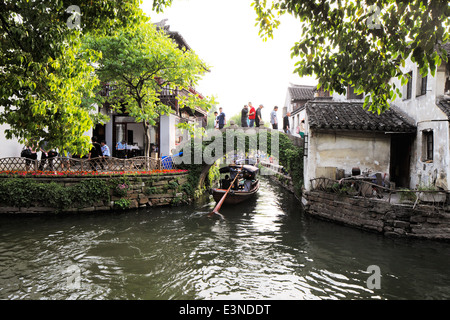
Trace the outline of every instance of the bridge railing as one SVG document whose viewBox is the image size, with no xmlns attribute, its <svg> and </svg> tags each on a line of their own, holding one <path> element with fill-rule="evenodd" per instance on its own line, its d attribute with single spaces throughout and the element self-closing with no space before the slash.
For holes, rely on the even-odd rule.
<svg viewBox="0 0 450 320">
<path fill-rule="evenodd" d="M 87 159 L 81 158 L 70 158 L 57 156 L 57 157 L 40 160 L 35 160 L 22 157 L 16 157 L 0 158 L 0 171 L 57 171 L 61 172 L 70 171 L 95 171 L 99 170 L 104 171 L 138 171 L 145 170 L 168 169 L 175 169 L 175 165 L 171 158 L 165 159 L 164 165 L 160 158 L 142 157 L 137 157 L 126 159 L 111 157 Z"/>
</svg>

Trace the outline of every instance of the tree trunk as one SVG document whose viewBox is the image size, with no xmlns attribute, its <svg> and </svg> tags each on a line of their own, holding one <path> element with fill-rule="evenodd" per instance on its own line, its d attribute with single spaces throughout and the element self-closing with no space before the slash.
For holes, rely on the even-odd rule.
<svg viewBox="0 0 450 320">
<path fill-rule="evenodd" d="M 150 154 L 151 150 L 150 149 L 151 140 L 150 135 L 150 125 L 145 121 L 143 122 L 144 128 L 145 136 L 144 156 L 146 157 L 145 162 L 145 166 L 146 170 L 148 170 L 152 169 L 151 167 Z"/>
<path fill-rule="evenodd" d="M 144 145 L 145 143 L 144 149 L 144 153 L 145 157 L 150 157 L 150 146 L 151 142 L 150 133 L 150 126 L 145 120 L 143 123 L 145 135 L 145 140 Z"/>
</svg>

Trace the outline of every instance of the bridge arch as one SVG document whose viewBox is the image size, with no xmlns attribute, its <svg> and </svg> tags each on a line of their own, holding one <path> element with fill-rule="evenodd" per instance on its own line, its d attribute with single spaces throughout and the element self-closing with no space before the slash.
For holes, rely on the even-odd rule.
<svg viewBox="0 0 450 320">
<path fill-rule="evenodd" d="M 291 140 L 294 145 L 302 147 L 304 142 L 302 138 L 286 134 L 282 132 L 268 128 L 243 128 L 234 125 L 220 130 L 218 129 L 211 130 L 206 132 L 206 136 L 198 137 L 194 137 L 178 148 L 177 152 L 182 152 L 183 156 L 173 160 L 176 164 L 180 164 L 184 163 L 190 166 L 201 166 L 201 168 L 198 179 L 197 189 L 204 188 L 206 179 L 211 168 L 215 165 L 217 161 L 225 158 L 232 154 L 234 155 L 240 153 L 246 155 L 251 152 L 258 152 L 264 155 L 270 155 L 277 161 L 279 157 L 279 145 L 280 136 L 283 135 L 283 140 L 286 136 Z M 232 159 L 228 159 L 226 163 L 232 163 Z"/>
</svg>

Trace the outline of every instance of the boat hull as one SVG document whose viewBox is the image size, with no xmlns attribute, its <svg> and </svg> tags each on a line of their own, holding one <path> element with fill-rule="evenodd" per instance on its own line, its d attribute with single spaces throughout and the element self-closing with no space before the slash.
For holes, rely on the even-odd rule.
<svg viewBox="0 0 450 320">
<path fill-rule="evenodd" d="M 250 191 L 234 190 L 230 190 L 224 201 L 224 204 L 236 204 L 240 203 L 249 199 L 255 195 L 259 189 L 259 181 L 256 181 Z M 218 202 L 220 201 L 227 190 L 225 189 L 221 189 L 213 188 L 212 190 L 212 194 L 215 201 Z"/>
</svg>

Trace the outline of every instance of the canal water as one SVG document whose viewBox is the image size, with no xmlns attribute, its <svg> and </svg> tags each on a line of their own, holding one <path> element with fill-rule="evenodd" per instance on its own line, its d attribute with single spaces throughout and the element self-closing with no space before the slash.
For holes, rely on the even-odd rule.
<svg viewBox="0 0 450 320">
<path fill-rule="evenodd" d="M 222 208 L 223 220 L 218 216 L 207 218 L 215 203 L 208 197 L 191 206 L 130 211 L 119 213 L 109 213 L 33 216 L 0 216 L 0 299 L 252 299 L 450 299 L 450 243 L 389 238 L 310 217 L 301 211 L 300 204 L 291 194 L 263 177 L 258 195 L 251 202 L 238 206 Z"/>
</svg>

